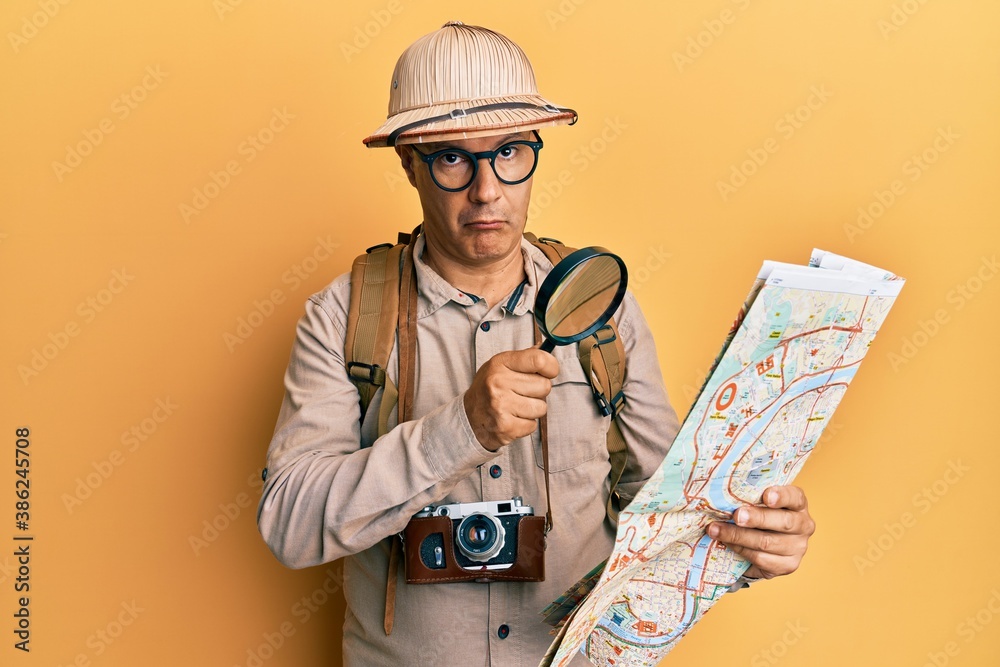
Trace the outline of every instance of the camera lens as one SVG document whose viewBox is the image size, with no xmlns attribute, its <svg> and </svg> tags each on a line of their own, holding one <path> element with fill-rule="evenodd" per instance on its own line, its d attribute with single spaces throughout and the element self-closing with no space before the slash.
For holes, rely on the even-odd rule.
<svg viewBox="0 0 1000 667">
<path fill-rule="evenodd" d="M 477 513 L 465 517 L 459 524 L 456 531 L 458 548 L 466 556 L 470 559 L 479 562 L 485 562 L 496 556 L 503 549 L 505 538 L 505 532 L 499 521 L 491 514 Z"/>
</svg>

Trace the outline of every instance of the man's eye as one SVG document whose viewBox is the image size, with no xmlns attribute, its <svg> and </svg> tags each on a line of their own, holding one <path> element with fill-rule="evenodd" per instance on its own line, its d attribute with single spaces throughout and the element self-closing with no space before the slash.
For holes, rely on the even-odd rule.
<svg viewBox="0 0 1000 667">
<path fill-rule="evenodd" d="M 462 164 L 466 160 L 465 156 L 458 153 L 446 153 L 438 157 L 438 159 L 444 166 L 454 166 Z"/>
<path fill-rule="evenodd" d="M 505 145 L 499 149 L 498 154 L 501 157 L 507 159 L 513 158 L 520 148 L 516 145 Z"/>
</svg>

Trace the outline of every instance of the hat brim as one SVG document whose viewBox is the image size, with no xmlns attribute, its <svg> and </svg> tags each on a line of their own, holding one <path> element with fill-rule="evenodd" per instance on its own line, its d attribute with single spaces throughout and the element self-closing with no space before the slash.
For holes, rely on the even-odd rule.
<svg viewBox="0 0 1000 667">
<path fill-rule="evenodd" d="M 396 144 L 435 142 L 495 135 L 574 123 L 578 115 L 572 111 L 553 111 L 537 108 L 516 108 L 485 111 L 439 121 L 416 127 L 400 134 L 395 140 Z M 389 135 L 398 128 L 419 120 L 449 113 L 455 108 L 465 108 L 502 102 L 524 102 L 540 106 L 557 107 L 539 95 L 524 95 L 486 98 L 428 106 L 399 113 L 391 117 L 362 142 L 369 148 L 385 147 Z"/>
</svg>

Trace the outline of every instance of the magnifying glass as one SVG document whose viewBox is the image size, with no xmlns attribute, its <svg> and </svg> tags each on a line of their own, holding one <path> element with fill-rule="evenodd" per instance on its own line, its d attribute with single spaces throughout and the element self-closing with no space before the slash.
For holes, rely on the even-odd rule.
<svg viewBox="0 0 1000 667">
<path fill-rule="evenodd" d="M 543 351 L 552 352 L 556 345 L 567 345 L 583 340 L 603 327 L 615 312 L 624 297 L 627 285 L 627 270 L 621 258 L 601 247 L 593 246 L 574 251 L 555 265 L 538 290 L 534 310 L 535 319 L 544 337 L 541 347 Z"/>
</svg>

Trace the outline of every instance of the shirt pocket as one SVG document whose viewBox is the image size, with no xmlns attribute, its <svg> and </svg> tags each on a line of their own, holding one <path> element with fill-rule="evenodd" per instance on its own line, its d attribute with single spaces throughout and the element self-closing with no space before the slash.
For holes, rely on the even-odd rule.
<svg viewBox="0 0 1000 667">
<path fill-rule="evenodd" d="M 576 345 L 557 346 L 554 353 L 560 364 L 560 374 L 553 380 L 552 389 L 547 398 L 547 423 L 550 473 L 573 469 L 601 455 L 606 455 L 606 436 L 610 419 L 601 415 L 594 400 L 592 387 L 579 361 Z M 539 428 L 531 435 L 536 464 L 540 468 L 544 467 Z"/>
</svg>

